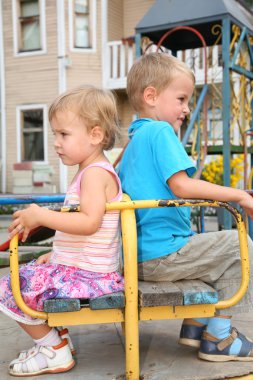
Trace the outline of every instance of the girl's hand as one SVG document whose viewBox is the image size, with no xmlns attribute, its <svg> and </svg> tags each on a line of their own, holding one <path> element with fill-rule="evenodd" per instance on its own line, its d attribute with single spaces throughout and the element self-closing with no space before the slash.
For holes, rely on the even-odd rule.
<svg viewBox="0 0 253 380">
<path fill-rule="evenodd" d="M 52 252 L 48 252 L 48 253 L 41 255 L 36 261 L 36 265 L 47 264 L 51 263 L 50 262 L 50 260 Z"/>
<path fill-rule="evenodd" d="M 18 233 L 24 232 L 23 233 L 22 238 L 22 242 L 24 242 L 27 238 L 31 229 L 35 228 L 41 225 L 40 220 L 40 216 L 42 208 L 35 204 L 31 204 L 29 207 L 23 210 L 16 211 L 13 215 L 13 221 L 9 227 L 8 230 L 10 239 L 16 235 Z"/>
</svg>

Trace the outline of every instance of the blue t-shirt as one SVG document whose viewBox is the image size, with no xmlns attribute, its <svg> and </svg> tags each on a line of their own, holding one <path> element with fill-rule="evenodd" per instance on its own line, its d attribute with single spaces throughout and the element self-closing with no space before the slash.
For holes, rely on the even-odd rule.
<svg viewBox="0 0 253 380">
<path fill-rule="evenodd" d="M 127 193 L 133 200 L 150 199 L 177 199 L 177 197 L 173 194 L 166 181 L 174 174 L 180 171 L 185 170 L 190 177 L 196 170 L 171 125 L 166 122 L 149 119 L 145 118 L 134 121 L 129 128 L 129 136 L 131 140 L 125 151 L 120 165 L 119 174 L 122 184 L 123 191 Z M 138 261 L 141 262 L 164 256 L 174 252 L 178 250 L 188 242 L 190 236 L 194 234 L 191 229 L 190 218 L 190 207 L 164 207 L 166 208 L 142 209 L 136 210 L 138 245 Z"/>
</svg>

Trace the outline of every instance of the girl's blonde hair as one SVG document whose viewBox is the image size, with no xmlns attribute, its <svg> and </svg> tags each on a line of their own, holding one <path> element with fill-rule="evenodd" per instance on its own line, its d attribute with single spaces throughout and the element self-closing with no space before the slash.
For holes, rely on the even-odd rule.
<svg viewBox="0 0 253 380">
<path fill-rule="evenodd" d="M 49 108 L 49 121 L 51 122 L 56 115 L 58 111 L 65 111 L 70 110 L 83 120 L 89 131 L 96 126 L 100 126 L 104 132 L 104 139 L 102 143 L 104 151 L 112 148 L 115 142 L 116 137 L 119 132 L 119 128 L 117 108 L 115 98 L 111 91 L 101 89 L 91 86 L 81 86 L 65 92 L 56 98 Z"/>
<path fill-rule="evenodd" d="M 143 106 L 143 93 L 145 89 L 150 86 L 154 87 L 157 90 L 158 94 L 165 89 L 178 74 L 183 73 L 189 76 L 195 84 L 195 77 L 192 71 L 185 63 L 174 57 L 163 53 L 151 53 L 142 56 L 134 63 L 129 72 L 127 78 L 127 92 L 129 100 L 135 111 L 140 112 Z"/>
</svg>

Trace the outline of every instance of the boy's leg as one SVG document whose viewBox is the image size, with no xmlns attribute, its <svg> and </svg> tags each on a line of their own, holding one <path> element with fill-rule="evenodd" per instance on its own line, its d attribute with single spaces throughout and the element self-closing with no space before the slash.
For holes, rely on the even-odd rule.
<svg viewBox="0 0 253 380">
<path fill-rule="evenodd" d="M 232 360 L 249 361 L 253 361 L 253 343 L 248 340 L 245 336 L 239 333 L 231 327 L 231 319 L 228 315 L 242 312 L 252 310 L 252 285 L 250 285 L 249 290 L 243 299 L 233 308 L 223 310 L 217 317 L 209 318 L 208 321 L 202 321 L 207 325 L 204 333 L 203 333 L 200 346 L 199 357 L 206 360 L 213 361 L 227 361 Z M 232 296 L 239 287 L 241 280 L 241 263 L 236 260 L 235 261 L 216 282 L 211 284 L 218 290 L 220 299 L 226 299 Z M 238 246 L 238 253 L 239 251 L 239 246 L 237 242 L 237 232 L 233 231 L 224 234 L 232 241 L 235 240 L 234 247 Z M 251 239 L 248 239 L 249 253 L 250 260 L 252 264 L 253 250 L 253 245 Z M 226 251 L 228 245 L 223 243 L 221 246 Z M 231 255 L 233 251 L 231 250 Z"/>
<path fill-rule="evenodd" d="M 236 293 L 240 286 L 241 280 L 241 265 L 238 235 L 237 231 L 231 230 L 223 231 L 199 234 L 191 237 L 188 243 L 182 248 L 179 251 L 163 257 L 145 262 L 139 264 L 138 271 L 140 279 L 146 281 L 175 281 L 187 279 L 199 279 L 211 285 L 217 290 L 220 300 L 229 298 Z M 230 315 L 238 313 L 247 312 L 253 309 L 253 287 L 251 278 L 247 293 L 240 302 L 236 305 L 228 309 L 219 310 L 218 313 L 224 315 Z M 253 244 L 250 238 L 248 238 L 249 254 L 251 265 L 253 257 Z"/>
<path fill-rule="evenodd" d="M 208 321 L 209 318 L 187 318 L 189 319 L 184 319 L 184 320 L 181 327 L 179 340 L 178 343 L 184 345 L 186 345 L 192 347 L 199 348 L 200 346 L 201 338 L 204 331 L 207 325 Z"/>
<path fill-rule="evenodd" d="M 199 279 L 212 285 L 219 292 L 219 299 L 228 299 L 236 292 L 240 285 L 241 279 L 241 264 L 240 260 L 238 236 L 237 231 L 223 231 L 221 232 L 209 233 L 196 235 L 178 252 L 160 259 L 153 260 L 153 262 L 143 263 L 139 266 L 139 272 L 144 280 L 162 281 L 167 280 L 175 281 L 183 279 Z M 181 343 L 191 345 L 196 347 L 199 345 L 202 333 L 207 321 L 195 320 L 185 320 L 181 330 Z M 218 312 L 221 314 L 230 315 L 234 313 L 247 312 L 252 309 L 253 299 L 251 283 L 248 291 L 242 300 L 234 307 Z M 218 324 L 219 318 L 213 318 L 211 325 L 213 334 L 208 333 L 219 338 Z M 251 347 L 247 340 L 246 341 L 241 334 L 237 341 L 237 346 L 245 347 L 247 345 Z M 253 245 L 251 239 L 248 239 L 250 261 L 252 262 L 253 254 Z M 228 323 L 226 329 L 229 338 L 231 329 L 229 316 L 227 319 Z M 200 328 L 195 328 L 196 322 L 202 327 L 202 332 Z M 217 323 L 217 330 L 213 327 Z"/>
<path fill-rule="evenodd" d="M 230 317 L 221 316 L 217 317 L 210 318 L 206 329 L 203 333 L 202 337 L 199 351 L 198 356 L 202 359 L 215 362 L 234 361 L 253 361 L 253 342 L 246 337 L 235 329 L 231 327 Z"/>
<path fill-rule="evenodd" d="M 10 374 L 16 376 L 25 376 L 38 375 L 46 373 L 51 373 L 64 372 L 73 367 L 75 363 L 70 350 L 67 339 L 62 340 L 57 329 L 51 328 L 46 324 L 36 325 L 26 325 L 19 323 L 20 326 L 33 338 L 35 345 L 32 349 L 28 350 L 25 357 L 15 359 L 10 364 Z"/>
</svg>

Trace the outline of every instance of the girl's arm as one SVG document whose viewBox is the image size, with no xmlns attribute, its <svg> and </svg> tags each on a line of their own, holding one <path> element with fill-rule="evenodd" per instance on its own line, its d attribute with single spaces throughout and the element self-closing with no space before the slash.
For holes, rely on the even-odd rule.
<svg viewBox="0 0 253 380">
<path fill-rule="evenodd" d="M 43 254 L 40 256 L 39 257 L 36 261 L 36 265 L 47 264 L 51 263 L 50 262 L 50 258 L 52 253 L 51 252 L 47 252 L 49 253 Z"/>
<path fill-rule="evenodd" d="M 100 227 L 105 210 L 106 200 L 107 202 L 106 194 L 108 183 L 108 178 L 111 180 L 110 174 L 104 170 L 99 168 L 90 168 L 83 177 L 81 182 L 80 203 L 80 212 L 72 213 L 63 213 L 50 210 L 40 207 L 35 204 L 30 205 L 27 209 L 16 211 L 13 216 L 14 220 L 9 228 L 10 238 L 12 238 L 23 226 L 23 236 L 22 241 L 25 241 L 28 235 L 30 230 L 39 226 L 43 226 L 71 234 L 90 235 L 96 232 L 99 227 Z"/>
<path fill-rule="evenodd" d="M 190 178 L 185 171 L 180 171 L 169 178 L 167 182 L 172 191 L 177 197 L 182 198 L 204 199 L 208 199 L 221 201 L 228 202 L 236 202 L 242 207 L 243 207 L 251 219 L 253 219 L 253 198 L 245 191 L 228 187 L 221 186 L 204 181 L 198 179 Z"/>
</svg>

